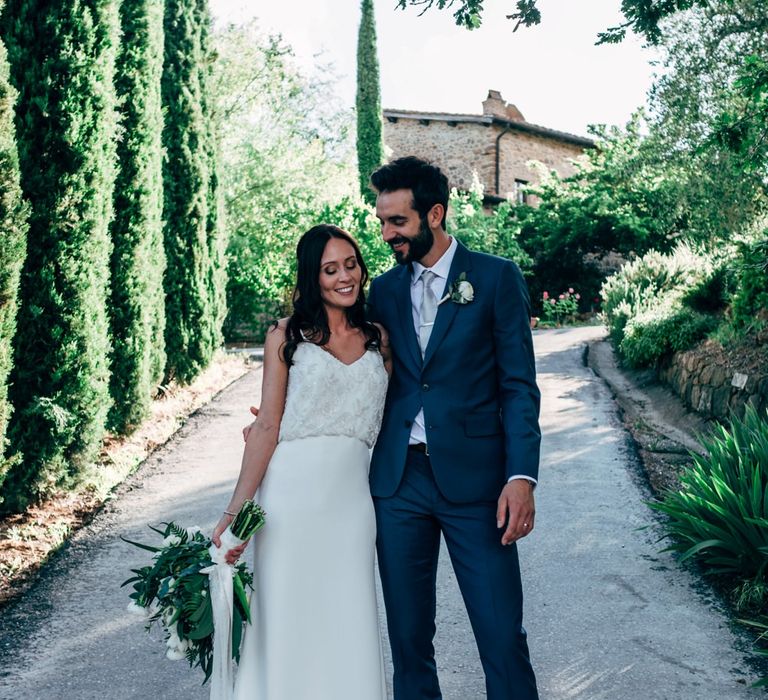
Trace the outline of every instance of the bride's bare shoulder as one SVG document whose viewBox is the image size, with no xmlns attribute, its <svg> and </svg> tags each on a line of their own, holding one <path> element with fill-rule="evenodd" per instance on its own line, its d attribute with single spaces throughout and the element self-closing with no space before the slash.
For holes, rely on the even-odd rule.
<svg viewBox="0 0 768 700">
<path fill-rule="evenodd" d="M 285 334 L 288 326 L 289 318 L 285 317 L 277 320 L 270 325 L 267 331 L 267 338 L 274 336 L 283 340 L 285 339 Z"/>
</svg>

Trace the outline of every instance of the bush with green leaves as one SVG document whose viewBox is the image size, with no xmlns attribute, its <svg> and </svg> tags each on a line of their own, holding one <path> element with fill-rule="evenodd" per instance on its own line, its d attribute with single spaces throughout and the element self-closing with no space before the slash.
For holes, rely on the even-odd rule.
<svg viewBox="0 0 768 700">
<path fill-rule="evenodd" d="M 566 323 L 575 321 L 578 310 L 578 306 L 581 295 L 572 288 L 570 288 L 556 295 L 551 295 L 545 290 L 542 295 L 542 311 L 545 324 L 559 326 Z"/>
<path fill-rule="evenodd" d="M 724 263 L 718 258 L 689 243 L 684 242 L 678 244 L 670 253 L 666 254 L 651 250 L 643 256 L 628 263 L 605 281 L 601 289 L 602 313 L 614 345 L 627 355 L 632 365 L 641 366 L 651 364 L 668 351 L 683 349 L 713 327 L 707 315 L 695 309 L 704 305 L 701 296 L 718 285 L 712 280 L 722 279 Z M 664 334 L 671 328 L 676 328 L 676 337 L 665 339 Z M 624 344 L 630 325 L 632 337 Z"/>
<path fill-rule="evenodd" d="M 743 329 L 757 329 L 765 325 L 768 320 L 765 313 L 768 309 L 768 232 L 764 232 L 762 237 L 756 241 L 742 244 L 739 249 L 738 267 L 737 271 L 738 287 L 732 301 L 732 317 L 735 327 Z"/>
<path fill-rule="evenodd" d="M 653 366 L 661 358 L 671 353 L 687 350 L 704 337 L 718 325 L 717 317 L 695 311 L 683 305 L 679 297 L 669 295 L 628 319 L 623 330 L 623 337 L 618 347 L 623 360 L 631 367 L 637 368 Z"/>
<path fill-rule="evenodd" d="M 477 178 L 469 191 L 462 192 L 455 189 L 451 191 L 447 224 L 448 232 L 470 248 L 512 260 L 524 271 L 530 270 L 533 260 L 519 243 L 520 225 L 514 215 L 514 204 L 508 201 L 504 201 L 487 213 L 483 206 L 483 190 Z"/>
<path fill-rule="evenodd" d="M 598 147 L 587 151 L 575 164 L 575 174 L 564 178 L 540 164 L 535 165 L 539 182 L 528 190 L 538 200 L 535 206 L 519 205 L 514 208 L 521 230 L 520 243 L 533 260 L 531 291 L 537 307 L 543 291 L 571 286 L 582 291 L 582 310 L 591 309 L 607 274 L 617 269 L 611 263 L 627 260 L 653 249 L 666 253 L 684 233 L 687 214 L 680 204 L 684 187 L 673 165 L 660 162 L 645 146 L 640 116 L 636 115 L 625 129 L 599 130 L 595 132 Z"/>
<path fill-rule="evenodd" d="M 682 474 L 680 490 L 666 492 L 662 501 L 652 504 L 653 508 L 668 516 L 667 526 L 672 542 L 669 549 L 680 553 L 683 559 L 696 559 L 708 573 L 731 577 L 735 587 L 742 582 L 765 583 L 768 573 L 768 418 L 747 405 L 743 418 L 734 417 L 729 426 L 721 426 L 710 436 L 702 440 L 705 455 L 693 454 L 693 465 Z"/>
</svg>

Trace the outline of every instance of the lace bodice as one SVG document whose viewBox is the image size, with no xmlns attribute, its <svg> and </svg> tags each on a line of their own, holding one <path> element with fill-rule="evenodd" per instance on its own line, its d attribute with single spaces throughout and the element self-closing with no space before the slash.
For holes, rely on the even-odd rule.
<svg viewBox="0 0 768 700">
<path fill-rule="evenodd" d="M 361 358 L 349 365 L 343 363 L 321 347 L 309 342 L 298 344 L 289 373 L 286 399 L 279 437 L 280 441 L 320 436 L 345 436 L 358 438 L 372 448 L 380 428 L 388 382 L 388 377 L 380 352 L 373 350 L 366 352 Z"/>
</svg>

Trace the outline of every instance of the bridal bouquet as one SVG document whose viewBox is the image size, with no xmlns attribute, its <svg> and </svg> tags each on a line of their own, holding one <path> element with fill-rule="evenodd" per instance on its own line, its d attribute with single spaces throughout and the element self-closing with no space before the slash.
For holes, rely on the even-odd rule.
<svg viewBox="0 0 768 700">
<path fill-rule="evenodd" d="M 221 548 L 217 548 L 197 527 L 184 528 L 173 522 L 163 523 L 163 530 L 150 526 L 152 530 L 163 537 L 162 545 L 154 546 L 121 539 L 153 554 L 151 564 L 131 571 L 136 574 L 121 585 L 133 584 L 130 608 L 146 617 L 148 631 L 156 621 L 164 629 L 167 647 L 166 657 L 173 660 L 187 659 L 191 667 L 200 666 L 205 675 L 203 683 L 207 682 L 214 670 L 214 659 L 217 652 L 221 663 L 231 663 L 232 658 L 238 661 L 244 621 L 250 621 L 250 611 L 245 587 L 252 587 L 253 577 L 243 562 L 232 567 L 226 564 L 224 558 L 228 550 L 248 539 L 264 525 L 264 511 L 252 501 L 246 501 L 221 538 Z M 221 650 L 214 650 L 214 629 L 223 630 L 226 624 L 220 624 L 222 604 L 214 602 L 223 596 L 226 619 L 222 621 L 232 627 L 226 639 L 216 639 L 216 647 L 227 649 L 225 661 L 221 660 Z"/>
</svg>

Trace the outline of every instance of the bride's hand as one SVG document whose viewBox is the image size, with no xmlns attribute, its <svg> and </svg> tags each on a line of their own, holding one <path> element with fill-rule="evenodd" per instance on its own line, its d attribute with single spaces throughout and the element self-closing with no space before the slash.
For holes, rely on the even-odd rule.
<svg viewBox="0 0 768 700">
<path fill-rule="evenodd" d="M 217 548 L 221 548 L 221 535 L 232 522 L 233 516 L 224 514 L 214 529 L 211 540 Z M 247 547 L 248 541 L 228 551 L 226 557 L 226 562 L 231 565 L 234 565 Z"/>
<path fill-rule="evenodd" d="M 255 421 L 243 428 L 243 433 L 244 441 L 248 442 L 247 441 L 248 436 L 251 429 Z M 250 412 L 256 417 L 258 417 L 259 409 L 251 405 Z"/>
</svg>

